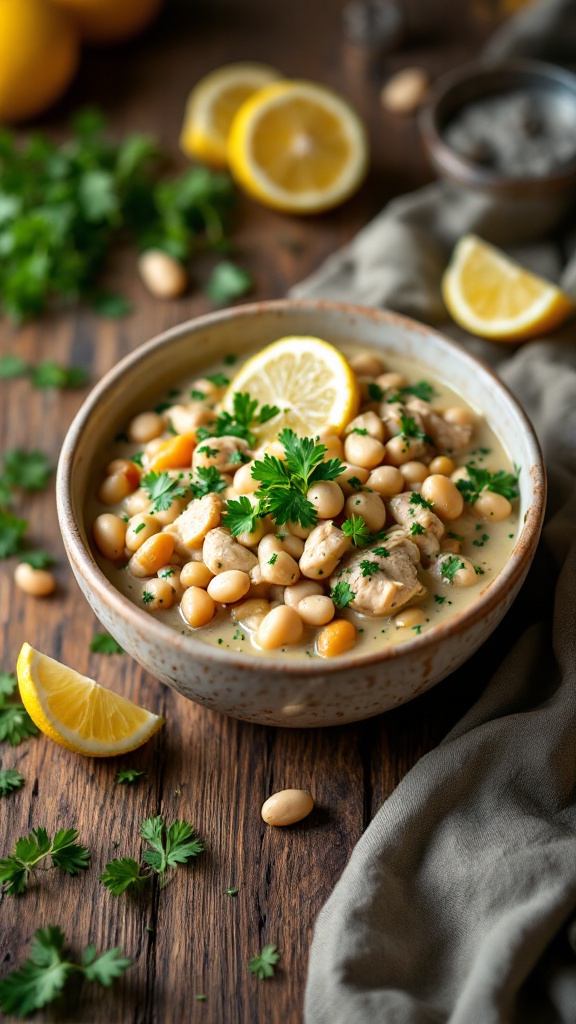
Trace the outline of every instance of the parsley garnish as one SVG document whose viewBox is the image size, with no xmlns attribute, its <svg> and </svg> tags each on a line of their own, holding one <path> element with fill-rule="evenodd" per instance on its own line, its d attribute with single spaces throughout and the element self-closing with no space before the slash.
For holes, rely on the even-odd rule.
<svg viewBox="0 0 576 1024">
<path fill-rule="evenodd" d="M 252 467 L 252 477 L 262 483 L 256 494 L 260 501 L 261 515 L 270 514 L 278 526 L 290 521 L 300 524 L 305 527 L 314 526 L 317 521 L 317 511 L 306 496 L 309 486 L 321 480 L 333 480 L 345 469 L 338 459 L 323 460 L 327 450 L 326 446 L 318 443 L 312 438 L 300 438 L 288 427 L 279 433 L 279 440 L 283 446 L 286 457 L 284 461 L 267 454 Z"/>
<path fill-rule="evenodd" d="M 0 981 L 0 1006 L 5 1013 L 24 1018 L 57 999 L 64 990 L 70 977 L 79 973 L 88 981 L 96 982 L 107 988 L 132 965 L 132 961 L 123 955 L 120 948 L 114 948 L 97 957 L 94 945 L 90 945 L 84 950 L 81 965 L 64 956 L 65 935 L 56 925 L 37 930 L 30 949 L 30 958 Z"/>
<path fill-rule="evenodd" d="M 214 386 L 219 388 L 228 386 L 230 380 L 225 374 L 221 373 L 217 373 L 212 375 L 208 375 L 205 379 L 211 382 Z"/>
<path fill-rule="evenodd" d="M 413 505 L 428 509 L 432 509 L 434 504 L 430 502 L 423 498 L 421 494 L 416 491 L 412 491 L 410 499 L 410 504 Z"/>
<path fill-rule="evenodd" d="M 446 601 L 446 597 L 441 595 L 435 594 L 434 595 L 434 601 L 439 604 L 441 605 L 442 604 Z"/>
<path fill-rule="evenodd" d="M 390 554 L 389 550 L 382 546 L 372 548 L 372 552 L 378 556 L 384 558 L 389 558 Z"/>
<path fill-rule="evenodd" d="M 215 305 L 225 305 L 243 295 L 253 287 L 253 279 L 250 273 L 244 269 L 229 261 L 221 261 L 214 269 L 206 287 L 206 293 Z"/>
<path fill-rule="evenodd" d="M 202 391 L 193 389 L 190 392 L 190 396 L 193 400 L 202 401 L 206 400 L 206 393 Z"/>
<path fill-rule="evenodd" d="M 451 557 L 442 562 L 441 565 L 440 571 L 442 578 L 453 584 L 455 574 L 461 569 L 465 569 L 465 564 L 461 559 L 456 556 L 451 556 Z"/>
<path fill-rule="evenodd" d="M 146 819 L 142 822 L 140 831 L 142 838 L 146 840 L 153 849 L 144 851 L 143 860 L 147 867 L 143 868 L 130 858 L 118 858 L 106 864 L 105 871 L 100 877 L 100 881 L 109 889 L 112 894 L 118 896 L 128 889 L 137 891 L 148 881 L 152 873 L 160 875 L 160 885 L 166 884 L 167 878 L 166 872 L 180 864 L 186 864 L 205 850 L 204 842 L 198 838 L 192 825 L 185 820 L 176 820 L 168 827 L 160 814 L 154 818 Z"/>
<path fill-rule="evenodd" d="M 227 500 L 225 510 L 222 516 L 222 521 L 224 526 L 230 529 L 232 535 L 237 536 L 243 533 L 252 533 L 260 516 L 258 505 L 253 506 L 247 496 L 240 496 L 239 498 Z"/>
<path fill-rule="evenodd" d="M 198 467 L 194 480 L 190 484 L 190 489 L 194 498 L 200 498 L 210 493 L 220 493 L 225 489 L 227 485 L 220 472 L 213 466 L 207 467 Z"/>
<path fill-rule="evenodd" d="M 435 391 L 432 385 L 427 380 L 421 380 L 415 384 L 402 387 L 400 390 L 402 396 L 411 395 L 416 397 L 426 402 L 430 402 L 435 395 Z"/>
<path fill-rule="evenodd" d="M 146 490 L 149 498 L 153 503 L 153 511 L 163 511 L 167 510 L 171 507 L 172 501 L 176 498 L 184 496 L 185 490 L 182 486 L 179 480 L 175 480 L 171 478 L 168 472 L 164 471 L 159 473 L 151 472 L 145 475 L 142 479 L 142 484 Z"/>
<path fill-rule="evenodd" d="M 408 439 L 408 438 L 417 439 L 430 443 L 430 439 L 422 429 L 418 425 L 414 418 L 409 416 L 408 417 L 403 411 L 400 415 L 400 433 L 402 437 Z"/>
<path fill-rule="evenodd" d="M 106 632 L 102 631 L 94 633 L 90 645 L 90 651 L 94 653 L 99 653 L 107 655 L 117 654 L 121 654 L 125 653 L 116 640 Z"/>
<path fill-rule="evenodd" d="M 148 591 L 143 590 L 142 595 L 142 601 L 145 606 L 154 600 L 154 594 Z"/>
<path fill-rule="evenodd" d="M 6 796 L 22 787 L 24 780 L 23 776 L 15 769 L 2 769 L 0 772 L 0 798 Z"/>
<path fill-rule="evenodd" d="M 355 491 L 359 491 L 363 490 L 363 486 L 361 480 L 357 477 L 354 476 L 349 478 L 347 482 L 350 487 Z"/>
<path fill-rule="evenodd" d="M 10 354 L 0 358 L 0 378 L 9 379 L 24 376 L 28 376 L 31 380 L 33 385 L 38 388 L 73 388 L 85 386 L 89 379 L 89 373 L 81 367 L 73 366 L 67 367 L 59 365 L 51 361 L 44 361 L 36 366 L 28 364 L 18 357 Z"/>
<path fill-rule="evenodd" d="M 517 473 L 511 474 L 500 470 L 495 473 L 477 467 L 472 463 L 467 463 L 465 468 L 469 479 L 458 479 L 456 485 L 467 502 L 472 505 L 476 502 L 484 490 L 499 494 L 510 500 L 517 498 L 519 493 L 518 488 L 519 469 L 515 467 Z"/>
<path fill-rule="evenodd" d="M 378 562 L 366 560 L 363 560 L 360 564 L 360 568 L 362 572 L 362 577 L 370 577 L 383 570 Z"/>
<path fill-rule="evenodd" d="M 35 569 L 43 569 L 55 563 L 55 558 L 51 555 L 41 550 L 36 551 L 22 552 L 20 554 L 20 560 L 28 564 Z"/>
<path fill-rule="evenodd" d="M 7 354 L 0 357 L 0 379 L 12 379 L 26 375 L 28 371 L 28 366 L 26 362 L 17 356 L 12 354 Z"/>
<path fill-rule="evenodd" d="M 46 486 L 52 470 L 48 457 L 42 452 L 37 450 L 28 452 L 20 449 L 15 449 L 4 453 L 4 466 L 2 474 L 2 482 L 10 487 L 19 487 L 26 491 L 41 490 Z"/>
<path fill-rule="evenodd" d="M 262 980 L 273 977 L 275 972 L 275 966 L 278 962 L 280 958 L 276 945 L 267 945 L 249 961 L 248 968 L 250 972 L 255 974 L 258 978 Z"/>
<path fill-rule="evenodd" d="M 353 434 L 357 434 L 363 436 L 367 436 L 368 434 L 368 430 L 363 428 L 352 428 L 354 429 L 350 432 Z"/>
<path fill-rule="evenodd" d="M 158 575 L 160 578 L 167 579 L 175 575 L 175 571 L 173 568 L 169 567 L 158 572 Z"/>
<path fill-rule="evenodd" d="M 374 401 L 378 402 L 382 401 L 384 395 L 384 391 L 378 384 L 374 382 L 370 382 L 367 389 L 369 397 Z"/>
<path fill-rule="evenodd" d="M 278 553 L 273 553 L 268 561 L 268 564 L 273 565 L 275 565 L 276 562 L 278 557 Z"/>
<path fill-rule="evenodd" d="M 354 601 L 356 594 L 349 584 L 345 581 L 339 581 L 330 592 L 330 597 L 337 608 L 341 609 L 346 607 Z"/>
<path fill-rule="evenodd" d="M 62 829 L 57 832 L 51 841 L 45 828 L 39 828 L 32 831 L 27 837 L 20 837 L 15 845 L 13 854 L 0 860 L 0 883 L 7 895 L 18 895 L 24 892 L 28 884 L 30 876 L 47 857 L 51 857 L 51 868 L 58 868 L 73 876 L 88 867 L 90 858 L 90 850 L 75 843 L 78 836 L 78 829 Z"/>
<path fill-rule="evenodd" d="M 424 534 L 424 529 L 422 525 L 417 522 L 413 522 L 410 527 L 410 533 L 412 536 L 416 536 Z"/>
<path fill-rule="evenodd" d="M 142 770 L 131 768 L 126 769 L 122 769 L 118 771 L 115 780 L 117 784 L 126 785 L 132 785 L 141 777 L 145 776 L 146 773 Z"/>
<path fill-rule="evenodd" d="M 10 746 L 16 746 L 25 739 L 37 734 L 39 730 L 33 722 L 22 703 L 10 700 L 17 689 L 17 679 L 11 674 L 0 672 L 0 742 L 8 742 Z"/>
<path fill-rule="evenodd" d="M 269 421 L 280 412 L 279 407 L 265 405 L 258 411 L 258 401 L 251 398 L 250 393 L 235 392 L 233 396 L 233 409 L 232 414 L 222 410 L 218 415 L 216 421 L 209 426 L 198 428 L 197 435 L 199 440 L 204 440 L 211 437 L 226 436 L 235 436 L 244 439 L 251 446 L 256 445 L 256 436 L 251 428 Z M 206 378 L 213 382 L 218 378 L 217 374 L 215 378 Z"/>
<path fill-rule="evenodd" d="M 353 515 L 342 523 L 341 529 L 344 534 L 352 539 L 354 546 L 365 546 L 369 544 L 371 540 L 371 535 L 361 515 Z"/>
</svg>

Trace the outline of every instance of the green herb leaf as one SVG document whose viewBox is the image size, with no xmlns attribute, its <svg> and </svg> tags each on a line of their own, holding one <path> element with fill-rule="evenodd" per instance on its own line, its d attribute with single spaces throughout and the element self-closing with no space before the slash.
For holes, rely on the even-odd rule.
<svg viewBox="0 0 576 1024">
<path fill-rule="evenodd" d="M 15 746 L 31 736 L 37 735 L 39 731 L 21 702 L 8 702 L 3 693 L 0 700 L 0 742 L 7 742 L 11 746 Z"/>
<path fill-rule="evenodd" d="M 75 829 L 59 830 L 51 841 L 45 828 L 40 827 L 26 836 L 20 837 L 15 844 L 13 854 L 0 860 L 0 882 L 8 895 L 17 895 L 23 893 L 27 887 L 30 876 L 47 857 L 51 857 L 52 867 L 56 867 L 73 876 L 89 867 L 90 853 L 88 849 L 76 843 L 79 832 Z"/>
<path fill-rule="evenodd" d="M 141 836 L 152 846 L 152 850 L 144 852 L 143 859 L 155 872 L 162 873 L 178 864 L 185 864 L 205 850 L 204 842 L 196 836 L 194 828 L 189 822 L 182 820 L 177 820 L 167 827 L 161 816 L 151 819 L 146 819 L 141 825 Z"/>
<path fill-rule="evenodd" d="M 33 569 L 44 569 L 56 562 L 55 558 L 51 555 L 41 550 L 35 551 L 25 551 L 20 554 L 20 561 L 28 563 Z"/>
<path fill-rule="evenodd" d="M 16 692 L 17 682 L 16 676 L 12 673 L 7 673 L 3 671 L 0 671 L 0 707 L 5 707 L 6 697 L 11 696 Z"/>
<path fill-rule="evenodd" d="M 455 574 L 461 569 L 465 569 L 465 564 L 461 559 L 456 556 L 451 556 L 451 557 L 441 562 L 440 571 L 441 577 L 447 581 L 453 583 Z"/>
<path fill-rule="evenodd" d="M 228 261 L 222 261 L 213 270 L 206 288 L 206 293 L 213 303 L 219 305 L 224 305 L 246 294 L 253 286 L 252 276 L 247 271 Z"/>
<path fill-rule="evenodd" d="M 0 379 L 11 379 L 27 375 L 28 367 L 26 363 L 16 355 L 8 354 L 0 357 Z"/>
<path fill-rule="evenodd" d="M 378 562 L 366 560 L 363 560 L 360 564 L 360 568 L 362 572 L 362 577 L 370 577 L 383 570 Z"/>
<path fill-rule="evenodd" d="M 309 487 L 319 480 L 334 480 L 345 468 L 338 459 L 323 461 L 327 448 L 310 438 L 299 438 L 292 429 L 284 428 L 279 435 L 279 440 L 283 446 L 286 457 L 284 461 L 266 453 L 261 461 L 254 462 L 251 476 L 262 484 L 257 493 L 263 514 L 270 514 L 278 526 L 288 522 L 296 522 L 305 527 L 314 526 L 317 521 L 317 511 L 306 496 Z"/>
<path fill-rule="evenodd" d="M 267 945 L 249 961 L 248 968 L 250 972 L 255 974 L 258 978 L 262 980 L 273 977 L 275 973 L 275 967 L 280 958 L 276 945 Z"/>
<path fill-rule="evenodd" d="M 117 654 L 121 654 L 125 653 L 116 640 L 106 632 L 102 631 L 94 633 L 90 645 L 90 651 L 94 653 L 99 653 L 107 655 Z"/>
<path fill-rule="evenodd" d="M 92 305 L 94 310 L 98 315 L 108 319 L 119 319 L 132 313 L 133 307 L 130 301 L 120 294 L 112 291 L 96 292 L 92 297 Z"/>
<path fill-rule="evenodd" d="M 149 879 L 149 875 L 142 872 L 139 864 L 131 858 L 125 857 L 114 859 L 106 864 L 104 872 L 99 876 L 99 880 L 108 888 L 112 895 L 118 896 L 129 890 L 133 892 L 139 892 Z"/>
<path fill-rule="evenodd" d="M 401 395 L 403 396 L 414 396 L 423 401 L 430 403 L 435 395 L 436 393 L 434 388 L 427 380 L 421 380 L 415 384 L 406 386 L 400 389 Z"/>
<path fill-rule="evenodd" d="M 213 465 L 209 467 L 198 467 L 194 480 L 190 484 L 190 489 L 194 498 L 200 498 L 210 493 L 220 493 L 226 489 L 227 485 L 221 474 Z"/>
<path fill-rule="evenodd" d="M 145 475 L 142 479 L 141 483 L 146 490 L 149 498 L 153 503 L 153 511 L 164 511 L 170 509 L 173 499 L 185 496 L 185 490 L 182 486 L 179 480 L 175 480 L 171 478 L 168 472 L 164 471 L 159 473 L 151 472 Z"/>
<path fill-rule="evenodd" d="M 134 784 L 139 779 L 147 774 L 142 770 L 131 768 L 126 769 L 122 769 L 117 772 L 116 779 L 116 784 L 130 785 Z"/>
<path fill-rule="evenodd" d="M 37 450 L 30 452 L 19 449 L 4 452 L 4 461 L 3 480 L 11 486 L 18 486 L 27 491 L 40 490 L 46 486 L 52 470 L 50 462 L 45 453 Z"/>
<path fill-rule="evenodd" d="M 20 551 L 23 536 L 29 526 L 27 520 L 20 519 L 7 510 L 0 507 L 0 559 L 4 559 L 16 554 Z"/>
<path fill-rule="evenodd" d="M 89 372 L 81 367 L 74 366 L 68 367 L 59 365 L 52 361 L 48 360 L 30 368 L 30 377 L 35 388 L 42 389 L 53 388 L 68 389 L 82 387 L 89 382 Z"/>
<path fill-rule="evenodd" d="M 22 787 L 24 780 L 23 776 L 15 769 L 2 769 L 0 772 L 0 797 L 7 796 L 11 793 Z"/>
<path fill-rule="evenodd" d="M 371 542 L 372 536 L 366 525 L 362 515 L 353 515 L 342 522 L 341 529 L 344 534 L 352 539 L 353 544 L 358 547 L 365 546 Z"/>
<path fill-rule="evenodd" d="M 500 470 L 495 473 L 477 467 L 472 463 L 467 463 L 465 468 L 469 477 L 457 480 L 456 485 L 467 502 L 473 505 L 485 490 L 500 494 L 511 501 L 518 497 L 519 493 L 518 487 L 519 469 L 513 475 Z"/>
<path fill-rule="evenodd" d="M 337 608 L 341 609 L 347 607 L 354 599 L 356 595 L 354 591 L 348 583 L 344 581 L 339 581 L 332 589 L 330 593 L 330 597 Z"/>
<path fill-rule="evenodd" d="M 241 496 L 236 499 L 228 499 L 225 508 L 222 518 L 223 525 L 228 528 L 233 536 L 237 536 L 245 532 L 251 534 L 254 530 L 257 522 L 260 517 L 259 512 L 259 506 L 253 507 L 247 496 Z"/>
</svg>

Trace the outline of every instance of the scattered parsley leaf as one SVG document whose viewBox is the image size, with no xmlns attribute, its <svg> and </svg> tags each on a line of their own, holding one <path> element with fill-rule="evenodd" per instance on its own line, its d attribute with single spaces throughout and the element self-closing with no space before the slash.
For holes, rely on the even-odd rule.
<svg viewBox="0 0 576 1024">
<path fill-rule="evenodd" d="M 221 493 L 228 485 L 214 465 L 209 467 L 199 467 L 196 471 L 196 475 L 194 479 L 190 484 L 190 489 L 194 498 L 200 498 L 210 493 Z"/>
<path fill-rule="evenodd" d="M 341 609 L 347 607 L 354 599 L 356 595 L 354 591 L 348 583 L 344 581 L 338 581 L 330 593 L 330 597 L 337 608 Z"/>
<path fill-rule="evenodd" d="M 413 522 L 410 526 L 410 534 L 413 536 L 423 535 L 425 531 L 423 526 L 417 522 Z"/>
<path fill-rule="evenodd" d="M 0 357 L 0 379 L 11 379 L 27 375 L 28 370 L 28 365 L 16 355 L 8 354 Z"/>
<path fill-rule="evenodd" d="M 40 490 L 46 486 L 52 469 L 49 459 L 43 452 L 37 450 L 28 452 L 20 449 L 15 449 L 4 453 L 4 467 L 2 475 L 4 481 L 11 486 L 18 486 L 27 491 Z"/>
<path fill-rule="evenodd" d="M 473 506 L 484 490 L 499 494 L 511 501 L 518 497 L 518 488 L 519 468 L 514 475 L 500 470 L 495 473 L 477 467 L 472 463 L 467 463 L 465 467 L 468 475 L 468 479 L 464 478 L 457 480 L 456 485 L 467 502 Z"/>
<path fill-rule="evenodd" d="M 363 491 L 363 486 L 361 480 L 357 477 L 353 476 L 353 477 L 348 478 L 347 484 L 351 487 L 353 491 Z"/>
<path fill-rule="evenodd" d="M 141 827 L 141 835 L 151 846 L 152 850 L 144 852 L 143 859 L 154 871 L 160 874 L 164 873 L 168 868 L 187 863 L 204 851 L 205 845 L 196 835 L 193 826 L 185 820 L 176 820 L 168 827 L 161 816 L 144 820 Z"/>
<path fill-rule="evenodd" d="M 461 559 L 456 556 L 453 556 L 441 562 L 440 573 L 442 578 L 453 584 L 455 574 L 461 569 L 465 569 L 465 564 Z"/>
<path fill-rule="evenodd" d="M 26 551 L 20 553 L 20 561 L 25 562 L 35 569 L 43 569 L 55 563 L 55 558 L 48 553 L 41 550 L 35 551 Z"/>
<path fill-rule="evenodd" d="M 228 366 L 233 365 L 238 361 L 238 356 L 234 353 L 229 353 L 224 356 L 223 363 Z"/>
<path fill-rule="evenodd" d="M 275 966 L 278 962 L 280 958 L 276 945 L 267 945 L 249 961 L 248 970 L 262 980 L 273 977 L 275 973 Z"/>
<path fill-rule="evenodd" d="M 0 706 L 3 706 L 3 699 L 14 694 L 17 687 L 17 680 L 15 674 L 0 671 Z"/>
<path fill-rule="evenodd" d="M 114 859 L 106 864 L 104 872 L 99 876 L 99 880 L 108 888 L 112 895 L 119 896 L 129 889 L 133 892 L 139 892 L 148 881 L 150 876 L 142 872 L 139 864 L 131 858 L 125 857 Z"/>
<path fill-rule="evenodd" d="M 428 509 L 432 509 L 434 504 L 428 501 L 417 491 L 412 491 L 410 499 L 410 505 L 417 506 Z"/>
<path fill-rule="evenodd" d="M 206 393 L 202 391 L 193 389 L 190 392 L 190 396 L 193 400 L 203 402 L 206 398 Z"/>
<path fill-rule="evenodd" d="M 168 472 L 164 471 L 159 473 L 153 472 L 148 473 L 143 477 L 141 482 L 147 493 L 149 498 L 153 503 L 153 511 L 163 511 L 168 510 L 171 506 L 172 502 L 175 498 L 184 496 L 185 490 L 182 486 L 179 480 L 175 480 L 171 478 Z"/>
<path fill-rule="evenodd" d="M 353 515 L 342 522 L 341 529 L 344 534 L 352 539 L 354 546 L 364 546 L 370 543 L 371 539 L 371 535 L 361 515 Z"/>
<path fill-rule="evenodd" d="M 421 380 L 415 384 L 402 387 L 400 390 L 402 396 L 410 395 L 418 398 L 426 402 L 431 402 L 436 393 L 434 388 L 427 380 Z"/>
<path fill-rule="evenodd" d="M 111 291 L 100 291 L 92 296 L 91 303 L 94 310 L 98 315 L 108 319 L 118 319 L 130 314 L 133 310 L 132 303 L 126 298 L 117 292 Z"/>
<path fill-rule="evenodd" d="M 379 546 L 372 549 L 372 553 L 378 556 L 378 557 L 387 558 L 391 555 L 387 548 L 383 546 Z"/>
<path fill-rule="evenodd" d="M 268 564 L 273 565 L 276 563 L 278 557 L 278 553 L 273 553 L 269 560 L 268 559 Z"/>
<path fill-rule="evenodd" d="M 253 280 L 251 274 L 230 261 L 221 261 L 213 270 L 206 287 L 206 293 L 215 305 L 224 305 L 246 294 L 253 287 Z"/>
<path fill-rule="evenodd" d="M 144 589 L 142 593 L 142 601 L 145 606 L 154 600 L 154 594 Z"/>
<path fill-rule="evenodd" d="M 38 734 L 39 730 L 33 722 L 23 704 L 11 699 L 16 690 L 16 680 L 13 675 L 1 672 L 0 677 L 0 742 L 7 742 L 12 746 L 16 746 L 25 739 Z"/>
<path fill-rule="evenodd" d="M 89 981 L 94 981 L 108 988 L 114 979 L 122 975 L 133 962 L 124 956 L 120 948 L 111 949 L 97 958 L 93 944 L 87 947 L 82 958 L 82 963 L 78 964 L 64 957 L 65 935 L 56 925 L 37 930 L 31 944 L 30 958 L 0 981 L 0 1006 L 4 1012 L 22 1018 L 54 1001 L 63 991 L 69 978 L 75 973 L 80 973 Z"/>
<path fill-rule="evenodd" d="M 249 445 L 254 446 L 256 442 L 256 436 L 251 428 L 255 426 L 266 422 L 279 413 L 278 407 L 265 405 L 258 411 L 258 401 L 250 397 L 249 393 L 235 392 L 233 396 L 233 405 L 232 414 L 223 409 L 210 426 L 198 428 L 197 435 L 199 440 L 205 440 L 211 437 L 232 436 L 239 437 L 247 441 Z M 228 382 L 228 378 L 218 374 L 208 378 L 213 383 L 220 381 Z M 237 453 L 241 456 L 239 461 L 243 461 L 241 453 Z M 223 383 L 216 386 L 225 386 Z"/>
<path fill-rule="evenodd" d="M 23 536 L 28 527 L 28 521 L 17 517 L 8 510 L 4 509 L 0 505 L 0 559 L 4 559 L 16 554 L 20 551 Z"/>
<path fill-rule="evenodd" d="M 226 506 L 222 518 L 223 525 L 230 529 L 232 535 L 237 536 L 242 533 L 252 533 L 260 516 L 259 506 L 253 506 L 247 496 L 241 496 L 236 499 L 227 499 Z"/>
<path fill-rule="evenodd" d="M 288 522 L 296 522 L 305 527 L 314 526 L 317 521 L 317 511 L 307 497 L 307 491 L 312 484 L 321 480 L 334 480 L 344 469 L 338 458 L 323 462 L 327 447 L 311 438 L 299 438 L 292 429 L 284 428 L 277 437 L 284 448 L 285 461 L 267 454 L 252 467 L 252 477 L 260 482 L 261 486 L 256 494 L 260 501 L 261 515 L 270 514 L 278 526 Z"/>
<path fill-rule="evenodd" d="M 382 388 L 375 382 L 369 382 L 367 388 L 369 397 L 376 402 L 381 402 L 384 396 L 384 392 Z"/>
<path fill-rule="evenodd" d="M 72 366 L 68 367 L 59 365 L 52 361 L 48 360 L 30 368 L 29 372 L 33 386 L 39 389 L 57 388 L 62 389 L 69 389 L 83 387 L 89 382 L 89 372 L 82 367 Z"/>
<path fill-rule="evenodd" d="M 225 894 L 231 896 L 236 896 L 239 892 L 238 888 L 232 887 L 225 890 Z"/>
<path fill-rule="evenodd" d="M 2 769 L 0 772 L 0 797 L 7 796 L 11 793 L 22 787 L 24 780 L 23 776 L 15 769 Z"/>
<path fill-rule="evenodd" d="M 131 768 L 126 769 L 122 769 L 118 771 L 115 780 L 117 784 L 128 785 L 134 784 L 138 778 L 145 776 L 146 773 L 142 770 Z"/>
<path fill-rule="evenodd" d="M 367 560 L 363 560 L 360 564 L 360 568 L 362 572 L 363 578 L 370 577 L 381 571 L 382 571 L 380 564 L 377 562 Z"/>
<path fill-rule="evenodd" d="M 415 419 L 402 412 L 400 415 L 400 433 L 403 438 L 409 438 L 421 440 L 430 444 L 430 439 L 422 429 L 418 425 Z"/>
<path fill-rule="evenodd" d="M 125 653 L 119 644 L 111 635 L 103 631 L 94 633 L 90 645 L 90 651 L 93 653 L 99 653 L 107 655 L 117 654 L 121 654 Z"/>
<path fill-rule="evenodd" d="M 437 604 L 441 605 L 442 604 L 446 601 L 446 597 L 442 595 L 434 594 L 434 600 Z"/>
<path fill-rule="evenodd" d="M 231 380 L 224 374 L 219 372 L 214 374 L 209 375 L 205 378 L 209 381 L 216 387 L 220 388 L 227 387 Z"/>
<path fill-rule="evenodd" d="M 0 859 L 0 883 L 7 894 L 12 895 L 22 894 L 28 885 L 30 876 L 45 858 L 50 857 L 52 861 L 52 868 L 56 867 L 73 876 L 88 868 L 90 857 L 89 849 L 76 843 L 78 836 L 78 829 L 62 829 L 57 832 L 51 841 L 45 828 L 39 827 L 28 835 L 17 840 L 12 855 Z"/>
</svg>

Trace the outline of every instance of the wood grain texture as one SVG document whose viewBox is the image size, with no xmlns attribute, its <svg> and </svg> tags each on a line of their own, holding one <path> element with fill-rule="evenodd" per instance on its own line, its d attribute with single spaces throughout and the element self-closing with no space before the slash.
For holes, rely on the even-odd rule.
<svg viewBox="0 0 576 1024">
<path fill-rule="evenodd" d="M 0 856 L 9 852 L 18 837 L 33 828 L 76 827 L 92 854 L 91 868 L 79 879 L 41 873 L 24 897 L 0 901 L 0 975 L 25 960 L 35 928 L 59 923 L 77 954 L 90 941 L 100 950 L 119 944 L 134 961 L 134 967 L 108 991 L 88 985 L 76 998 L 38 1013 L 34 1020 L 98 1024 L 297 1024 L 301 1019 L 307 957 L 314 921 L 368 822 L 407 770 L 444 735 L 469 701 L 465 672 L 412 704 L 370 722 L 338 729 L 299 731 L 267 729 L 227 719 L 190 703 L 155 681 L 126 656 L 105 657 L 88 652 L 96 624 L 68 569 L 57 527 L 53 489 L 18 500 L 17 511 L 30 520 L 30 540 L 57 556 L 58 592 L 41 603 L 20 593 L 12 582 L 14 559 L 0 564 L 0 668 L 11 671 L 24 640 L 167 718 L 166 726 L 147 746 L 117 762 L 84 760 L 41 738 L 0 750 L 2 767 L 17 767 L 27 779 L 23 790 L 0 802 Z M 97 103 L 109 114 L 113 132 L 153 131 L 175 155 L 184 100 L 193 81 L 211 68 L 234 59 L 264 59 L 290 75 L 319 79 L 353 99 L 368 123 L 373 151 L 370 177 L 360 193 L 339 210 L 310 219 L 289 218 L 241 199 L 235 233 L 240 259 L 255 274 L 254 298 L 279 297 L 368 221 L 392 195 L 421 185 L 429 176 L 413 120 L 385 116 L 377 99 L 383 79 L 398 67 L 418 62 L 436 74 L 472 55 L 484 29 L 449 0 L 412 0 L 407 4 L 413 41 L 367 74 L 352 70 L 341 39 L 341 0 L 272 2 L 265 0 L 172 4 L 150 33 L 118 50 L 87 51 L 72 92 L 39 126 L 61 137 L 69 114 L 81 103 Z M 191 295 L 168 304 L 151 300 L 135 273 L 134 253 L 118 252 L 107 277 L 132 299 L 136 312 L 121 323 L 99 320 L 86 310 L 64 312 L 18 330 L 0 324 L 0 353 L 14 352 L 32 363 L 48 358 L 87 367 L 94 383 L 122 356 L 159 331 L 210 308 L 201 291 L 213 261 L 206 256 L 195 269 Z M 206 842 L 206 854 L 178 872 L 164 889 L 154 887 L 138 901 L 113 897 L 97 882 L 107 860 L 119 855 L 140 856 L 140 820 L 156 814 L 191 819 Z M 35 391 L 27 380 L 0 381 L 0 447 L 48 450 L 55 464 L 65 431 L 87 392 Z M 317 804 L 309 820 L 291 828 L 273 829 L 263 824 L 259 808 L 270 792 L 287 787 L 310 788 Z M 282 957 L 275 979 L 263 983 L 247 971 L 248 959 L 267 942 L 278 945 Z M 145 769 L 147 777 L 131 788 L 114 785 L 116 771 L 126 765 Z M 237 897 L 225 895 L 229 886 L 238 887 Z"/>
</svg>

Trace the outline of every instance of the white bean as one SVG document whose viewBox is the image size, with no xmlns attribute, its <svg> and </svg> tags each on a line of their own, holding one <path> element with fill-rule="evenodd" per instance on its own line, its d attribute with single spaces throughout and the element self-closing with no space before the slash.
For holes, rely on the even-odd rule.
<svg viewBox="0 0 576 1024">
<path fill-rule="evenodd" d="M 274 794 L 265 801 L 261 809 L 261 816 L 266 823 L 272 826 L 285 826 L 293 824 L 305 818 L 312 810 L 314 806 L 314 801 L 311 795 L 306 791 L 294 789 L 288 789 Z"/>
</svg>

